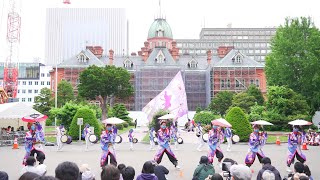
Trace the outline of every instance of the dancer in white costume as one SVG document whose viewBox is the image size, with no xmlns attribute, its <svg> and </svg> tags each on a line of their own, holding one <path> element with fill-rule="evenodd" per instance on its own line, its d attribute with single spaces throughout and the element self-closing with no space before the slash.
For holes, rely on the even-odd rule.
<svg viewBox="0 0 320 180">
<path fill-rule="evenodd" d="M 232 130 L 228 127 L 226 127 L 225 130 L 224 134 L 226 138 L 228 144 L 227 149 L 227 151 L 231 151 L 232 139 L 231 140 L 232 136 Z"/>
<path fill-rule="evenodd" d="M 199 144 L 197 148 L 198 151 L 202 151 L 202 148 L 204 144 L 204 142 L 202 138 L 203 134 L 203 129 L 200 122 L 197 123 L 196 131 L 196 135 L 198 138 L 198 144 Z"/>
<path fill-rule="evenodd" d="M 89 129 L 90 125 L 88 124 L 86 124 L 84 129 L 83 132 L 86 144 L 86 149 L 85 147 L 86 152 L 88 149 L 89 143 L 90 145 L 89 137 L 91 134 L 92 133 L 90 127 Z"/>
<path fill-rule="evenodd" d="M 63 144 L 61 140 L 61 138 L 64 134 L 65 136 L 65 129 L 63 124 L 62 124 L 58 127 L 56 127 L 56 133 L 57 149 L 58 151 L 62 149 Z"/>
</svg>

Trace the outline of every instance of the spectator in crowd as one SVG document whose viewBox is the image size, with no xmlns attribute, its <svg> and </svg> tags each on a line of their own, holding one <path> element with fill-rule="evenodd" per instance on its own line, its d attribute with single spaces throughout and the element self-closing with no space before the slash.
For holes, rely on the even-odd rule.
<svg viewBox="0 0 320 180">
<path fill-rule="evenodd" d="M 52 176 L 40 176 L 40 177 L 33 179 L 36 180 L 58 180 L 58 179 Z"/>
<path fill-rule="evenodd" d="M 263 157 L 261 161 L 262 167 L 262 169 L 258 172 L 257 179 L 258 180 L 262 180 L 262 179 L 264 180 L 264 178 L 262 178 L 263 173 L 267 170 L 271 171 L 274 175 L 275 176 L 275 180 L 282 180 L 281 177 L 280 173 L 279 172 L 275 167 L 271 165 L 271 159 L 268 157 L 264 157 L 264 159 Z"/>
<path fill-rule="evenodd" d="M 270 170 L 267 170 L 263 171 L 263 173 L 261 179 L 262 180 L 276 180 L 275 174 L 271 171 Z"/>
<path fill-rule="evenodd" d="M 133 167 L 129 166 L 127 167 L 124 168 L 124 170 L 123 168 L 121 172 L 123 180 L 134 180 L 135 174 L 135 169 Z"/>
<path fill-rule="evenodd" d="M 120 172 L 127 167 L 126 166 L 125 164 L 124 164 L 119 164 L 117 167 Z"/>
<path fill-rule="evenodd" d="M 36 163 L 36 159 L 32 156 L 29 156 L 26 160 L 26 166 L 24 166 L 21 172 L 21 174 L 23 174 L 27 172 L 32 172 L 40 175 L 42 174 L 39 174 L 36 167 L 35 168 Z"/>
<path fill-rule="evenodd" d="M 157 176 L 154 173 L 154 164 L 150 161 L 148 161 L 144 163 L 142 171 L 142 174 L 139 175 L 136 180 L 158 180 Z"/>
<path fill-rule="evenodd" d="M 223 178 L 220 174 L 216 173 L 214 174 L 213 174 L 209 180 L 223 180 Z"/>
<path fill-rule="evenodd" d="M 91 171 L 91 169 L 90 169 L 88 164 L 82 164 L 79 169 L 82 179 L 83 180 L 95 180 L 95 176 Z"/>
<path fill-rule="evenodd" d="M 46 174 L 47 170 L 47 166 L 44 164 L 39 164 L 36 168 L 38 173 L 40 176 L 44 176 Z"/>
<path fill-rule="evenodd" d="M 303 173 L 304 171 L 304 167 L 303 163 L 300 162 L 296 162 L 294 165 L 294 172 L 297 173 Z"/>
<path fill-rule="evenodd" d="M 0 180 L 8 180 L 9 178 L 7 173 L 3 171 L 0 171 Z"/>
<path fill-rule="evenodd" d="M 304 173 L 308 176 L 310 180 L 313 180 L 313 177 L 311 176 L 311 172 L 309 168 L 305 163 L 304 165 Z"/>
<path fill-rule="evenodd" d="M 213 175 L 215 172 L 214 167 L 209 162 L 209 160 L 207 156 L 201 156 L 199 164 L 195 170 L 193 174 L 193 178 L 195 179 L 196 178 L 199 180 L 203 180 L 209 176 L 209 175 Z"/>
<path fill-rule="evenodd" d="M 249 167 L 241 164 L 237 165 L 232 165 L 230 168 L 231 178 L 232 176 L 233 180 L 251 180 L 252 175 L 251 171 Z"/>
<path fill-rule="evenodd" d="M 55 177 L 59 179 L 60 180 L 78 180 L 78 179 L 80 175 L 78 166 L 74 163 L 72 162 L 66 161 L 61 163 L 56 167 L 55 172 Z"/>
<path fill-rule="evenodd" d="M 101 174 L 101 180 L 119 180 L 120 178 L 120 172 L 117 168 L 117 167 L 112 164 L 110 164 L 104 167 L 103 168 Z"/>
<path fill-rule="evenodd" d="M 41 176 L 37 174 L 32 172 L 27 172 L 23 174 L 22 174 L 19 179 L 20 180 L 33 180 Z"/>
<path fill-rule="evenodd" d="M 154 174 L 157 176 L 158 180 L 166 180 L 166 175 L 170 174 L 169 173 L 169 170 L 165 167 L 156 163 L 157 162 L 153 161 L 152 162 L 154 165 Z"/>
</svg>

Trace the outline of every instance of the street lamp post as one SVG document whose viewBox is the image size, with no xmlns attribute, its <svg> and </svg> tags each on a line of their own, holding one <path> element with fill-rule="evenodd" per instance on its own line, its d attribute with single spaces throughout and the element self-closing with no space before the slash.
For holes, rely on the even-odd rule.
<svg viewBox="0 0 320 180">
<path fill-rule="evenodd" d="M 57 84 L 58 79 L 57 81 L 58 76 L 57 73 L 58 73 L 57 68 L 57 60 L 55 63 L 55 83 L 54 81 L 55 85 L 54 84 L 55 88 L 55 108 L 57 108 L 57 86 L 58 82 Z M 57 125 L 57 119 L 55 116 L 55 129 Z"/>
</svg>

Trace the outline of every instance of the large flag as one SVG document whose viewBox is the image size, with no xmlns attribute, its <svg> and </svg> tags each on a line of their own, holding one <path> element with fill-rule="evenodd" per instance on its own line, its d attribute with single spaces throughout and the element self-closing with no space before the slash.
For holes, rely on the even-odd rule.
<svg viewBox="0 0 320 180">
<path fill-rule="evenodd" d="M 155 113 L 162 109 L 168 111 L 176 117 L 175 119 L 179 118 L 188 113 L 187 99 L 184 84 L 180 70 L 164 90 L 148 103 L 148 104 L 141 110 L 147 114 L 149 122 L 151 121 Z"/>
</svg>

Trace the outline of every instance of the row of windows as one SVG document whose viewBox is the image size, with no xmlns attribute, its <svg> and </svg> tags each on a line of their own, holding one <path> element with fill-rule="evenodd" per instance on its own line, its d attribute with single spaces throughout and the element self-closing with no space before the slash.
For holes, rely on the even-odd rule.
<svg viewBox="0 0 320 180">
<path fill-rule="evenodd" d="M 45 77 L 45 73 L 41 73 L 41 77 Z M 50 77 L 50 73 L 47 73 L 46 76 L 49 77 Z"/>
<path fill-rule="evenodd" d="M 220 80 L 220 87 L 223 88 L 230 88 L 231 86 L 231 80 L 229 79 L 224 79 Z M 236 79 L 234 83 L 235 83 L 235 87 L 238 88 L 242 87 L 246 87 L 245 83 L 246 83 L 244 79 Z M 250 85 L 253 84 L 254 84 L 258 87 L 260 86 L 260 82 L 259 79 L 253 80 L 255 79 L 251 79 L 250 81 Z"/>
<path fill-rule="evenodd" d="M 33 84 L 33 81 L 28 81 L 28 85 L 39 85 L 39 81 L 35 81 Z M 18 85 L 22 85 L 20 84 L 24 85 L 27 85 L 27 81 L 18 81 Z M 41 85 L 45 85 L 45 81 L 41 81 L 40 83 Z M 46 81 L 46 85 L 50 85 L 50 81 Z"/>
<path fill-rule="evenodd" d="M 260 43 L 258 42 L 254 43 L 242 42 L 238 42 L 220 43 L 184 43 L 180 42 L 182 43 L 177 43 L 177 47 L 182 48 L 206 48 L 211 47 L 228 46 L 234 46 L 238 48 L 243 47 L 247 48 L 248 47 L 266 48 L 267 46 L 268 48 L 270 47 L 270 43 Z"/>
<path fill-rule="evenodd" d="M 19 90 L 18 89 L 18 93 L 22 92 L 20 93 L 25 94 L 27 91 L 30 95 L 33 91 L 33 90 L 27 90 L 23 89 L 21 91 Z M 37 94 L 39 91 L 38 90 L 34 90 L 34 93 Z"/>
<path fill-rule="evenodd" d="M 265 30 L 267 31 L 255 31 L 251 30 L 253 31 L 206 31 L 202 33 L 205 35 L 215 35 L 213 34 L 218 35 L 274 35 L 275 33 L 275 31 Z"/>
<path fill-rule="evenodd" d="M 32 102 L 32 98 L 21 98 L 21 102 L 26 102 L 27 99 L 27 102 Z"/>
</svg>

